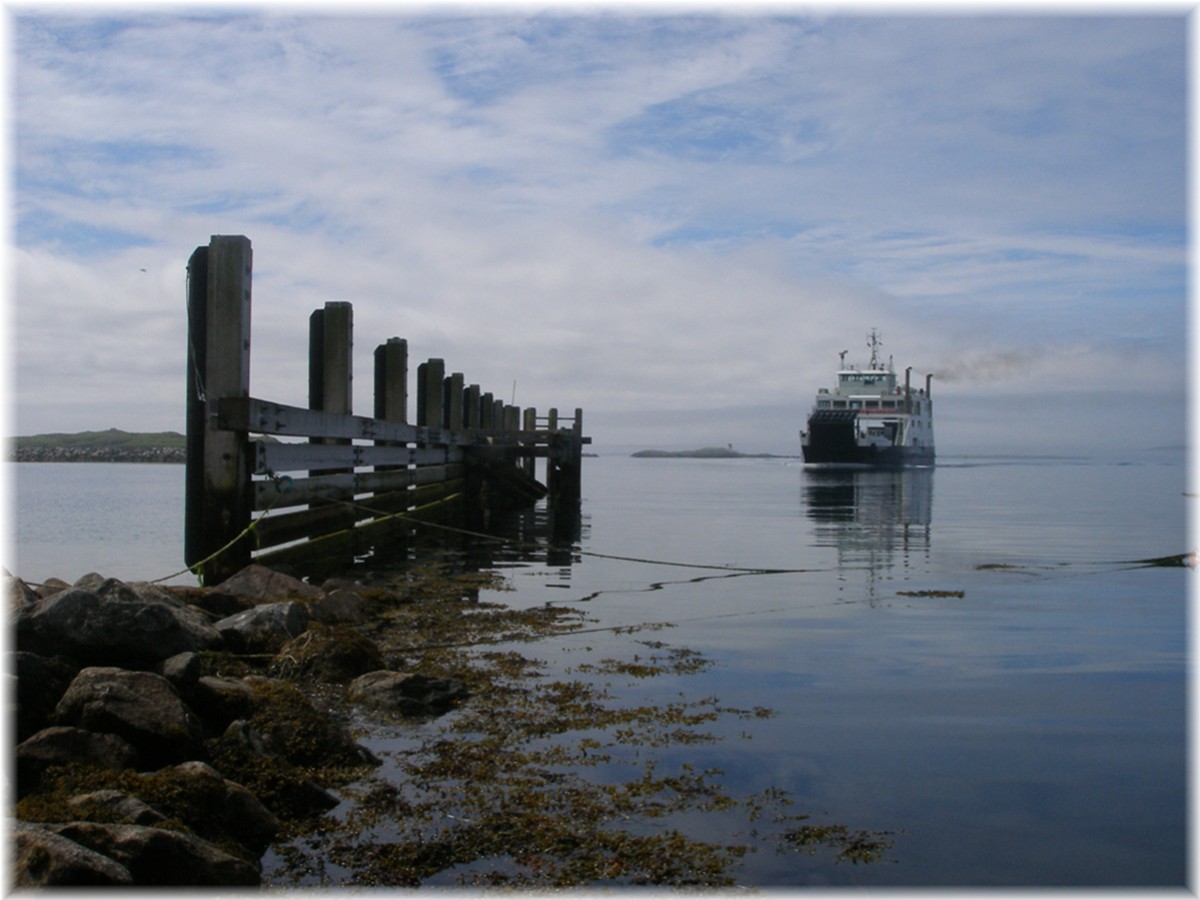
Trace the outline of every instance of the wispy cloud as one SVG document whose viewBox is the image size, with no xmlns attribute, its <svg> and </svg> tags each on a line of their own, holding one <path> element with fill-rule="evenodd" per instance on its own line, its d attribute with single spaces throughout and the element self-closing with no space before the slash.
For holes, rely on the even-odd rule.
<svg viewBox="0 0 1200 900">
<path fill-rule="evenodd" d="M 962 346 L 974 347 L 977 370 L 948 392 L 1003 380 L 1014 389 L 1036 389 L 1028 366 L 1005 373 L 979 360 L 1022 359 L 1036 351 L 1057 390 L 1095 387 L 1115 360 L 1135 368 L 1147 389 L 1176 388 L 1184 358 L 1186 19 L 1182 16 L 873 16 L 451 13 L 373 15 L 155 11 L 125 16 L 28 10 L 14 14 L 17 427 L 24 431 L 95 427 L 181 428 L 183 271 L 189 251 L 215 233 L 247 233 L 255 243 L 254 393 L 303 403 L 306 314 L 329 298 L 355 302 L 358 384 L 367 385 L 371 347 L 395 334 L 496 392 L 519 382 L 519 402 L 586 407 L 615 422 L 622 414 L 756 404 L 803 408 L 840 350 L 876 325 L 904 363 L 949 371 Z M 87 333 L 86 352 L 62 354 Z"/>
</svg>

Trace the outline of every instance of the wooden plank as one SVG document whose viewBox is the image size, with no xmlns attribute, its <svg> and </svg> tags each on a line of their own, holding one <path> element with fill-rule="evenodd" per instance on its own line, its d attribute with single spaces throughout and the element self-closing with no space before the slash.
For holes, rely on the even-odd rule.
<svg viewBox="0 0 1200 900">
<path fill-rule="evenodd" d="M 329 468 L 359 468 L 367 466 L 395 466 L 424 465 L 462 461 L 463 447 L 426 447 L 292 444 L 252 442 L 255 453 L 255 474 L 267 474 Z"/>
<path fill-rule="evenodd" d="M 352 472 L 312 476 L 305 478 L 283 478 L 278 481 L 272 479 L 253 481 L 254 509 L 281 508 L 315 502 L 348 499 L 358 494 L 387 492 L 409 485 L 424 485 L 461 477 L 463 470 L 461 462 L 415 468 L 356 473 Z"/>
</svg>

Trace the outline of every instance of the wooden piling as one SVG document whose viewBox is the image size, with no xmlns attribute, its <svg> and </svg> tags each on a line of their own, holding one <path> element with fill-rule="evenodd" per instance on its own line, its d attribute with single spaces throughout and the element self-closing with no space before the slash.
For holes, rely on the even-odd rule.
<svg viewBox="0 0 1200 900">
<path fill-rule="evenodd" d="M 249 521 L 251 507 L 248 432 L 217 429 L 216 401 L 225 397 L 249 398 L 250 326 L 252 252 L 249 240 L 243 236 L 213 236 L 208 246 L 197 248 L 189 262 L 188 306 L 189 310 L 188 349 L 188 450 L 186 484 L 185 562 L 208 584 L 214 584 L 243 567 L 250 559 L 251 539 L 244 531 Z"/>
</svg>

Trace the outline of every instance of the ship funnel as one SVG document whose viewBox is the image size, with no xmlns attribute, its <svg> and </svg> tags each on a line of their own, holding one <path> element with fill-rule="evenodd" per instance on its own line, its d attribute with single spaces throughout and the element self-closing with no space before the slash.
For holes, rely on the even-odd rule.
<svg viewBox="0 0 1200 900">
<path fill-rule="evenodd" d="M 925 393 L 928 398 L 931 394 L 931 381 L 933 374 L 931 373 L 926 375 L 926 384 Z"/>
<path fill-rule="evenodd" d="M 912 367 L 910 366 L 905 369 L 905 395 L 904 406 L 906 414 L 911 414 L 911 389 L 910 384 Z"/>
</svg>

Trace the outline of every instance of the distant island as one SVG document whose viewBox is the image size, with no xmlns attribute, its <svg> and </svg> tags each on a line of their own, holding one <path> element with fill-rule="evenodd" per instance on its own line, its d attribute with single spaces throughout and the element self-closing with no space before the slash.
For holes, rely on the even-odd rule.
<svg viewBox="0 0 1200 900">
<path fill-rule="evenodd" d="M 635 458 L 689 458 L 712 459 L 759 458 L 795 458 L 764 453 L 754 454 L 741 453 L 730 448 L 708 447 L 698 449 L 679 451 L 645 450 L 637 451 L 631 455 Z"/>
<path fill-rule="evenodd" d="M 184 435 L 174 432 L 144 433 L 130 433 L 114 428 L 106 431 L 92 431 L 69 434 L 55 433 L 15 437 L 10 440 L 7 457 L 9 461 L 26 462 L 124 462 L 183 463 L 186 458 L 186 441 Z"/>
</svg>

